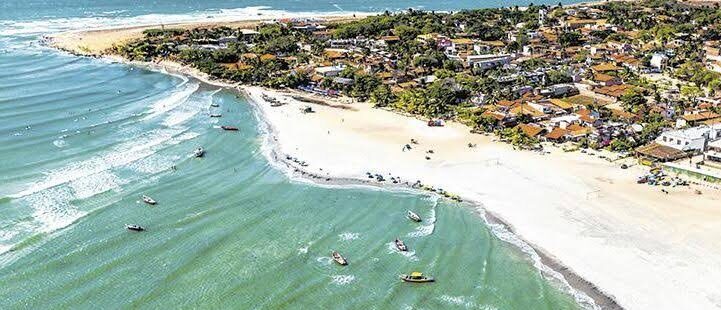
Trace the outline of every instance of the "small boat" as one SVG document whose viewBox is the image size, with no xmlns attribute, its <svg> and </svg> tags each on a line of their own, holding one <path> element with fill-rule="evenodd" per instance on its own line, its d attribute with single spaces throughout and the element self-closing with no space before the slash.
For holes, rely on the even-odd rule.
<svg viewBox="0 0 721 310">
<path fill-rule="evenodd" d="M 222 114 L 210 114 L 210 117 L 213 118 L 218 118 L 222 117 Z"/>
<path fill-rule="evenodd" d="M 127 230 L 136 231 L 140 232 L 145 230 L 146 229 L 138 225 L 130 225 L 126 224 L 125 227 Z"/>
<path fill-rule="evenodd" d="M 409 210 L 408 212 L 407 210 L 407 217 L 411 220 L 416 222 L 420 222 L 422 221 L 421 217 L 417 214 Z"/>
<path fill-rule="evenodd" d="M 407 251 L 407 247 L 402 240 L 398 239 L 395 239 L 394 243 L 399 251 Z"/>
<path fill-rule="evenodd" d="M 225 126 L 221 126 L 221 129 L 228 131 L 237 131 L 240 130 L 236 127 L 231 126 L 227 126 L 223 125 Z"/>
<path fill-rule="evenodd" d="M 215 103 L 211 103 L 210 106 L 213 107 L 219 107 L 219 104 Z"/>
<path fill-rule="evenodd" d="M 401 280 L 405 282 L 422 283 L 431 282 L 435 282 L 434 278 L 425 276 L 420 272 L 413 272 L 409 275 L 403 274 L 400 277 Z"/>
<path fill-rule="evenodd" d="M 348 264 L 346 259 L 342 256 L 337 251 L 333 251 L 331 256 L 334 261 L 340 265 L 344 266 Z"/>
<path fill-rule="evenodd" d="M 157 202 L 149 196 L 143 195 L 142 198 L 143 202 L 144 202 L 148 204 L 153 205 L 157 204 Z"/>
<path fill-rule="evenodd" d="M 205 153 L 204 149 L 202 147 L 198 147 L 193 153 L 194 157 L 199 158 L 203 157 Z"/>
</svg>

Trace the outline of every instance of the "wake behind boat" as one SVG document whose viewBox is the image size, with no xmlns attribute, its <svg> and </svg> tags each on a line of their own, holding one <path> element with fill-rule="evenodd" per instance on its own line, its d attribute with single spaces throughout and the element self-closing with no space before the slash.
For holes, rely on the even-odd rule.
<svg viewBox="0 0 721 310">
<path fill-rule="evenodd" d="M 198 147 L 193 153 L 193 156 L 197 158 L 200 158 L 204 156 L 205 152 L 205 151 L 202 147 Z"/>
<path fill-rule="evenodd" d="M 157 202 L 149 196 L 143 195 L 142 198 L 143 202 L 147 203 L 145 204 L 153 205 L 157 204 Z"/>
<path fill-rule="evenodd" d="M 138 225 L 132 225 L 126 224 L 125 227 L 127 230 L 140 232 L 145 230 L 146 229 Z"/>
<path fill-rule="evenodd" d="M 417 214 L 409 210 L 407 212 L 407 217 L 411 220 L 416 222 L 420 222 L 422 221 L 421 217 Z"/>
<path fill-rule="evenodd" d="M 405 282 L 420 283 L 434 282 L 435 280 L 434 278 L 425 276 L 420 272 L 413 272 L 409 275 L 403 274 L 400 277 L 401 280 Z"/>
<path fill-rule="evenodd" d="M 341 254 L 336 251 L 333 251 L 331 255 L 332 259 L 338 264 L 343 266 L 348 265 L 347 261 Z"/>
</svg>

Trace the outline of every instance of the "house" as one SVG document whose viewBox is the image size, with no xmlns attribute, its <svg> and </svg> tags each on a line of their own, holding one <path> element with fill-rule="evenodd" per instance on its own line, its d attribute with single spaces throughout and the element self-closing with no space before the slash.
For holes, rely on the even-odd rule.
<svg viewBox="0 0 721 310">
<path fill-rule="evenodd" d="M 337 76 L 344 70 L 346 66 L 342 65 L 338 65 L 334 66 L 330 66 L 318 67 L 314 69 L 315 72 L 320 75 L 324 77 L 333 77 Z"/>
<path fill-rule="evenodd" d="M 568 131 L 562 128 L 558 127 L 555 127 L 543 137 L 548 141 L 559 143 L 564 142 L 568 133 Z"/>
<path fill-rule="evenodd" d="M 520 124 L 516 127 L 521 129 L 526 136 L 533 138 L 540 136 L 544 131 L 545 133 L 545 129 L 539 126 L 530 124 Z"/>
<path fill-rule="evenodd" d="M 718 139 L 718 140 L 708 143 L 707 148 L 708 148 L 704 153 L 704 159 L 708 161 L 719 163 L 721 164 L 721 139 Z"/>
<path fill-rule="evenodd" d="M 684 152 L 675 148 L 663 145 L 658 143 L 652 142 L 653 143 L 636 148 L 635 152 L 638 157 L 648 159 L 654 161 L 659 161 L 663 162 L 675 160 L 682 158 L 688 155 Z"/>
<path fill-rule="evenodd" d="M 660 53 L 654 53 L 651 58 L 650 61 L 650 66 L 659 70 L 661 70 L 665 69 L 669 59 L 669 57 L 664 54 Z"/>
<path fill-rule="evenodd" d="M 623 83 L 621 79 L 617 77 L 601 73 L 597 73 L 595 74 L 594 75 L 594 82 L 595 82 L 600 85 L 605 86 L 621 85 Z"/>
<path fill-rule="evenodd" d="M 511 55 L 507 54 L 490 54 L 486 55 L 470 55 L 466 57 L 466 64 L 470 67 L 474 67 L 479 68 L 484 70 L 493 68 L 505 65 L 510 64 L 511 60 Z"/>
<path fill-rule="evenodd" d="M 721 117 L 719 114 L 709 111 L 702 111 L 700 112 L 692 113 L 681 116 L 683 126 L 684 125 L 689 125 L 693 126 L 698 124 L 704 121 L 713 119 Z"/>
<path fill-rule="evenodd" d="M 451 44 L 450 48 L 454 54 L 456 54 L 464 52 L 470 52 L 473 48 L 473 43 L 474 43 L 471 39 L 463 38 L 457 38 L 455 39 L 451 39 Z"/>
<path fill-rule="evenodd" d="M 596 65 L 591 67 L 591 68 L 594 72 L 601 73 L 613 72 L 622 70 L 623 68 L 617 66 L 613 63 L 604 63 L 602 64 Z"/>
<path fill-rule="evenodd" d="M 679 130 L 672 130 L 664 132 L 658 137 L 656 138 L 655 143 L 673 148 L 688 153 L 696 153 L 704 150 L 707 141 L 710 137 L 711 133 L 711 128 L 707 126 L 700 126 Z"/>
<path fill-rule="evenodd" d="M 572 84 L 555 84 L 557 85 L 552 85 L 547 88 L 541 90 L 540 93 L 542 96 L 551 97 L 561 97 L 578 94 L 579 92 L 577 88 Z"/>
</svg>

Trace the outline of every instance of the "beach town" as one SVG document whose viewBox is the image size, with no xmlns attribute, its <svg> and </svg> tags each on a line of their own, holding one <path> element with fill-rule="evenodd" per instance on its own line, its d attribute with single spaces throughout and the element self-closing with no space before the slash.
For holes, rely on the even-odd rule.
<svg viewBox="0 0 721 310">
<path fill-rule="evenodd" d="M 637 2 L 614 2 L 569 6 L 536 6 L 439 13 L 412 10 L 381 15 L 277 19 L 242 23 L 161 25 L 60 34 L 48 39 L 53 46 L 79 54 L 127 60 L 192 75 L 212 84 L 237 89 L 254 101 L 270 128 L 276 156 L 299 173 L 323 180 L 352 179 L 409 186 L 436 192 L 453 199 L 482 203 L 478 212 L 498 220 L 529 243 L 552 265 L 557 264 L 571 282 L 590 282 L 592 288 L 627 309 L 721 308 L 721 297 L 713 285 L 721 275 L 715 267 L 721 262 L 721 212 L 719 206 L 721 179 L 721 11 L 716 4 L 651 1 Z"/>
</svg>

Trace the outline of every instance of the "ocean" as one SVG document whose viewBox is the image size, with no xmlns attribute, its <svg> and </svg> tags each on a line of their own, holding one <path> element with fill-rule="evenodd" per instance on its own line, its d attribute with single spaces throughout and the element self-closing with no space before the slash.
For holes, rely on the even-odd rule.
<svg viewBox="0 0 721 310">
<path fill-rule="evenodd" d="M 409 7 L 444 11 L 482 6 L 527 5 L 522 1 L 340 1 L 316 3 L 290 0 L 257 1 L 183 0 L 154 1 L 128 0 L 4 0 L 0 5 L 0 169 L 0 299 L 3 309 L 191 308 L 450 309 L 572 309 L 594 307 L 541 263 L 537 255 L 503 227 L 487 223 L 470 206 L 421 193 L 354 186 L 326 186 L 293 179 L 268 160 L 265 126 L 250 102 L 234 93 L 187 77 L 96 59 L 76 57 L 42 46 L 41 35 L 62 31 L 192 20 L 253 18 L 284 15 L 401 10 Z M 438 279 L 431 285 L 410 285 L 399 281 L 398 274 L 420 270 Z M 336 266 L 328 256 L 335 249 L 350 260 L 347 267 Z M 404 219 L 406 210 L 414 210 L 425 219 L 420 225 Z M 398 253 L 391 241 L 401 237 L 411 249 Z M 124 229 L 125 223 L 146 226 L 146 232 L 134 233 Z M 192 151 L 201 145 L 208 151 L 204 159 L 193 158 Z M 150 195 L 159 202 L 153 207 L 141 202 L 141 195 Z M 240 127 L 238 133 L 218 130 L 223 123 Z M 209 113 L 223 113 L 222 119 L 209 119 Z"/>
</svg>

